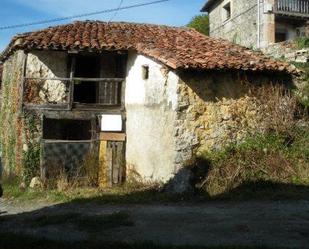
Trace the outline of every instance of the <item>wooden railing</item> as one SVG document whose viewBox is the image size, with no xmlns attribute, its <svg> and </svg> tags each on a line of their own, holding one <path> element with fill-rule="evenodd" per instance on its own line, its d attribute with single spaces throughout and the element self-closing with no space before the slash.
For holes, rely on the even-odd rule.
<svg viewBox="0 0 309 249">
<path fill-rule="evenodd" d="M 57 109 L 72 109 L 73 105 L 77 105 L 80 107 L 91 107 L 100 108 L 110 106 L 121 106 L 122 102 L 122 97 L 123 91 L 122 87 L 125 79 L 123 78 L 79 78 L 75 77 L 69 78 L 56 78 L 24 77 L 24 80 L 22 90 L 23 102 L 26 107 L 30 108 Z M 75 103 L 73 98 L 74 92 L 74 85 L 79 82 L 96 83 L 98 96 L 97 97 L 97 102 L 92 104 L 82 103 Z M 48 89 L 44 89 L 44 85 L 45 85 L 47 81 L 57 82 L 58 84 L 62 84 L 66 89 L 64 98 L 59 102 L 54 102 L 42 97 L 40 93 L 45 93 L 48 97 Z"/>
<path fill-rule="evenodd" d="M 275 0 L 274 12 L 277 13 L 281 14 L 297 16 L 304 17 L 309 17 L 309 0 Z"/>
</svg>

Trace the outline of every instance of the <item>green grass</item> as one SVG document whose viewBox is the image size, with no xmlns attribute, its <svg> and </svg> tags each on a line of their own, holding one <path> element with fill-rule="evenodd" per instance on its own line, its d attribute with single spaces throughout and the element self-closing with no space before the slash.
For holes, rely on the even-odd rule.
<svg viewBox="0 0 309 249">
<path fill-rule="evenodd" d="M 74 242 L 64 242 L 54 241 L 46 239 L 41 239 L 30 236 L 21 235 L 9 233 L 0 233 L 0 249 L 34 249 L 38 248 L 43 249 L 53 249 L 64 248 L 71 249 L 69 248 L 80 249 L 138 249 L 271 249 L 268 247 L 255 247 L 233 246 L 224 246 L 212 247 L 190 246 L 162 246 L 149 242 L 141 242 L 129 244 L 125 243 L 117 243 L 103 242 L 99 242 L 94 239 L 88 241 Z"/>
<path fill-rule="evenodd" d="M 300 37 L 296 39 L 296 43 L 298 48 L 300 49 L 309 48 L 309 37 Z"/>
<path fill-rule="evenodd" d="M 41 200 L 49 202 L 64 203 L 71 202 L 81 204 L 85 203 L 106 204 L 133 204 L 146 203 L 169 202 L 174 202 L 181 201 L 185 198 L 190 198 L 185 196 L 171 195 L 163 192 L 156 186 L 135 186 L 131 184 L 125 184 L 122 186 L 102 189 L 90 187 L 80 187 L 74 188 L 64 191 L 60 191 L 53 189 L 34 190 L 28 188 L 24 190 L 20 189 L 18 179 L 9 181 L 5 181 L 3 185 L 4 193 L 4 198 L 14 200 L 18 202 L 34 202 Z"/>
<path fill-rule="evenodd" d="M 48 202 L 82 204 L 86 203 L 99 204 L 146 204 L 159 203 L 202 202 L 214 200 L 242 200 L 305 199 L 309 199 L 309 130 L 308 127 L 296 128 L 284 133 L 271 132 L 264 135 L 259 134 L 249 137 L 239 144 L 231 144 L 219 151 L 205 152 L 196 168 L 201 168 L 201 175 L 198 171 L 194 172 L 202 185 L 195 195 L 172 195 L 166 193 L 156 186 L 149 186 L 128 184 L 118 187 L 101 189 L 95 188 L 76 188 L 63 191 L 59 191 L 54 189 L 34 190 L 29 189 L 23 190 L 19 188 L 17 180 L 4 182 L 4 197 L 19 202 L 31 203 L 40 200 Z"/>
<path fill-rule="evenodd" d="M 23 189 L 20 188 L 19 183 L 19 179 L 15 178 L 17 179 L 4 180 L 3 185 L 4 194 L 3 192 L 3 198 L 14 200 L 18 200 L 20 202 L 24 202 L 36 200 L 40 199 L 48 201 L 57 202 L 64 202 L 69 200 L 67 195 L 61 192 L 54 190 L 34 190 L 29 188 Z"/>
</svg>

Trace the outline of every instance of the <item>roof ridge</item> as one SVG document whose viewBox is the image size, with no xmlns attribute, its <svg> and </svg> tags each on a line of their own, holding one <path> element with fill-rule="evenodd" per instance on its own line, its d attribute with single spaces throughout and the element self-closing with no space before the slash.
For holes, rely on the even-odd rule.
<svg viewBox="0 0 309 249">
<path fill-rule="evenodd" d="M 2 55 L 0 55 L 0 60 L 4 60 L 11 54 L 18 49 L 25 50 L 61 50 L 63 51 L 74 50 L 100 52 L 104 50 L 133 50 L 157 60 L 173 69 L 184 69 L 186 68 L 208 70 L 213 69 L 230 69 L 258 71 L 281 71 L 290 72 L 288 65 L 282 62 L 272 60 L 259 53 L 253 51 L 249 49 L 232 43 L 225 40 L 206 36 L 191 28 L 185 27 L 173 27 L 165 25 L 129 22 L 107 22 L 95 20 L 89 20 L 79 21 L 49 27 L 36 31 L 15 35 Z"/>
</svg>

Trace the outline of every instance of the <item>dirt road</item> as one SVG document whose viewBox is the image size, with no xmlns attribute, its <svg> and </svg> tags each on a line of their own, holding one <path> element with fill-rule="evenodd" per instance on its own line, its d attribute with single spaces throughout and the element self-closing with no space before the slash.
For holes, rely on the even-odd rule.
<svg viewBox="0 0 309 249">
<path fill-rule="evenodd" d="M 0 209 L 8 213 L 2 213 L 0 220 L 0 231 L 14 231 L 52 239 L 67 240 L 83 240 L 91 237 L 101 240 L 123 242 L 150 241 L 162 245 L 190 245 L 215 246 L 220 245 L 265 246 L 277 248 L 309 248 L 309 201 L 271 201 L 263 202 L 259 201 L 239 202 L 211 202 L 202 204 L 162 205 L 114 205 L 76 204 L 64 204 L 52 205 L 41 203 L 19 206 L 4 200 L 0 205 Z M 119 212 L 127 213 L 132 225 L 122 225 L 106 228 L 96 226 L 96 230 L 91 232 L 75 226 L 71 221 L 65 219 L 72 212 L 84 215 L 98 217 Z M 58 217 L 62 215 L 63 219 L 58 222 L 46 223 L 36 226 L 32 226 L 32 221 L 39 217 Z"/>
</svg>

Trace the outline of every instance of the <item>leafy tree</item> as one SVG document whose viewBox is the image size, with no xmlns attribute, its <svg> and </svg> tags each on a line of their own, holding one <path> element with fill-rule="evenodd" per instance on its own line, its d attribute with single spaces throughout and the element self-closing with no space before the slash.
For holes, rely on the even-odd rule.
<svg viewBox="0 0 309 249">
<path fill-rule="evenodd" d="M 201 14 L 203 15 L 198 15 L 192 18 L 192 19 L 188 25 L 186 26 L 193 28 L 199 32 L 206 35 L 209 35 L 209 18 L 208 14 Z"/>
</svg>

